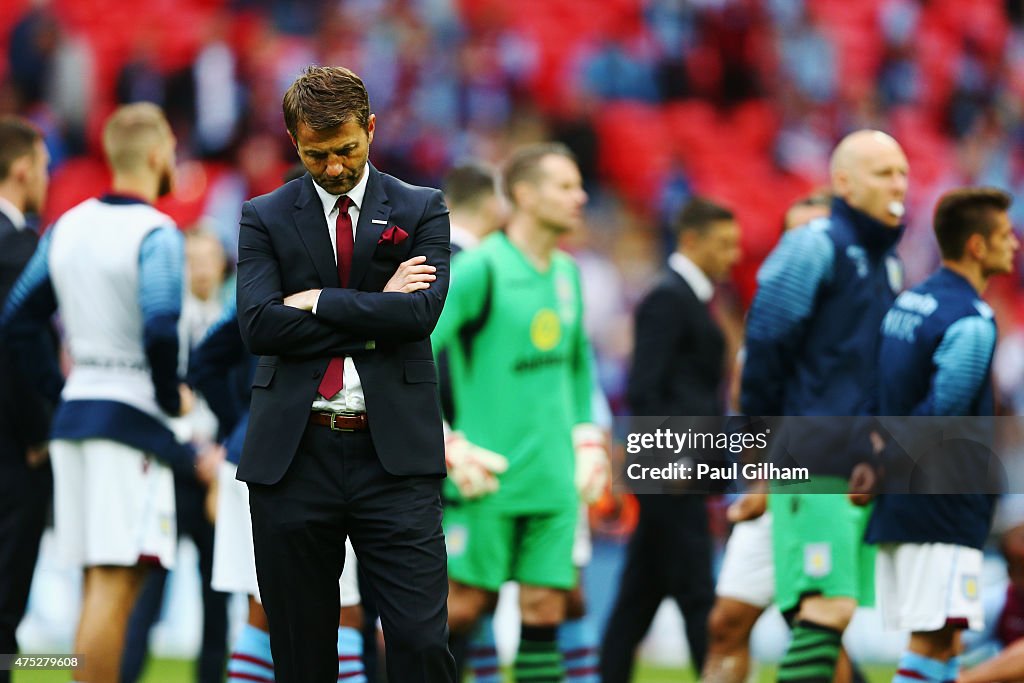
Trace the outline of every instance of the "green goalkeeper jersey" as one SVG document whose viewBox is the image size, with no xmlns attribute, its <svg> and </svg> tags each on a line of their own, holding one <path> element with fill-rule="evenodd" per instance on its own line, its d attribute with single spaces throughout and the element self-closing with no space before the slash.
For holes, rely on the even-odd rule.
<svg viewBox="0 0 1024 683">
<path fill-rule="evenodd" d="M 578 505 L 574 484 L 574 454 L 571 433 L 573 425 L 591 421 L 592 372 L 589 346 L 583 329 L 583 310 L 578 269 L 571 257 L 560 251 L 553 252 L 548 270 L 542 273 L 500 232 L 470 251 L 462 252 L 453 260 L 450 287 L 445 307 L 432 336 L 434 352 L 448 351 L 455 418 L 454 426 L 472 443 L 506 456 L 510 467 L 500 478 L 500 490 L 476 503 L 497 510 L 516 513 L 544 512 Z M 453 483 L 446 484 L 446 496 L 458 497 Z"/>
</svg>

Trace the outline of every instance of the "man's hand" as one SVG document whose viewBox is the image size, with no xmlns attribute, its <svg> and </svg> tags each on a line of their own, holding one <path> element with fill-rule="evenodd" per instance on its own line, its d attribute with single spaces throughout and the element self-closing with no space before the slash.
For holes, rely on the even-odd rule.
<svg viewBox="0 0 1024 683">
<path fill-rule="evenodd" d="M 305 311 L 312 311 L 321 291 L 320 289 L 311 289 L 289 295 L 283 299 L 284 305 Z"/>
<path fill-rule="evenodd" d="M 29 446 L 26 451 L 26 463 L 30 469 L 35 469 L 45 464 L 49 459 L 48 442 L 43 442 L 33 446 Z"/>
<path fill-rule="evenodd" d="M 429 288 L 431 282 L 436 279 L 436 267 L 426 264 L 426 256 L 416 256 L 400 264 L 395 273 L 384 287 L 383 292 L 400 292 L 409 293 Z"/>
<path fill-rule="evenodd" d="M 184 416 L 190 413 L 194 407 L 195 397 L 191 389 L 187 384 L 181 383 L 179 386 L 180 406 L 178 416 Z"/>
<path fill-rule="evenodd" d="M 468 499 L 478 498 L 498 490 L 499 482 L 496 475 L 507 471 L 508 462 L 505 457 L 489 450 L 470 443 L 461 432 L 453 432 L 446 439 L 445 457 L 448 472 L 462 497 Z"/>
<path fill-rule="evenodd" d="M 214 443 L 210 443 L 201 448 L 197 454 L 195 464 L 196 478 L 205 485 L 209 486 L 216 481 L 221 463 L 226 459 L 226 449 L 221 445 Z"/>
<path fill-rule="evenodd" d="M 589 505 L 600 499 L 611 481 L 611 471 L 606 438 L 603 430 L 595 424 L 577 424 L 572 431 L 572 437 L 575 455 L 575 486 L 582 502 Z"/>
<path fill-rule="evenodd" d="M 870 503 L 873 499 L 875 495 L 875 488 L 878 481 L 877 475 L 874 469 L 870 464 L 862 462 L 856 465 L 851 474 L 848 491 L 848 498 L 855 505 L 860 506 L 864 506 Z"/>
<path fill-rule="evenodd" d="M 738 500 L 731 504 L 727 510 L 727 518 L 729 522 L 736 523 L 756 519 L 762 516 L 765 512 L 767 508 L 768 494 L 763 492 L 751 492 L 745 494 Z"/>
</svg>

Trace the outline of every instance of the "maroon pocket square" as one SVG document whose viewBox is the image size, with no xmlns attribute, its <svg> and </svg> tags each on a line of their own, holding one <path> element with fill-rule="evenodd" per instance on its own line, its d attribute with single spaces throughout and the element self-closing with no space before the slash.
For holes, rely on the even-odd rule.
<svg viewBox="0 0 1024 683">
<path fill-rule="evenodd" d="M 392 245 L 398 245 L 408 238 L 408 233 L 397 225 L 394 225 L 387 228 L 381 235 L 378 241 L 378 245 L 383 245 L 387 244 Z"/>
</svg>

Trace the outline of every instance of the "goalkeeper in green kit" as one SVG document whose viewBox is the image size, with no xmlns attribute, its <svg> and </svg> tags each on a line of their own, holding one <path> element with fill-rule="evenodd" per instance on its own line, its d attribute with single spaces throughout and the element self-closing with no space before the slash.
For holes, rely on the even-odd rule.
<svg viewBox="0 0 1024 683">
<path fill-rule="evenodd" d="M 557 681 L 565 676 L 556 641 L 557 627 L 565 618 L 567 592 L 578 582 L 572 553 L 579 503 L 596 501 L 610 481 L 610 470 L 602 430 L 591 422 L 592 374 L 589 345 L 585 337 L 579 273 L 571 257 L 555 248 L 560 237 L 581 227 L 586 194 L 572 153 L 560 144 L 539 144 L 517 150 L 504 169 L 504 188 L 513 208 L 507 228 L 454 260 L 447 302 L 431 338 L 435 353 L 448 352 L 455 416 L 447 437 L 448 475 L 444 523 L 449 559 L 449 624 L 454 634 L 464 634 L 496 604 L 498 589 L 507 581 L 519 582 L 522 632 L 515 668 L 516 681 Z"/>
</svg>

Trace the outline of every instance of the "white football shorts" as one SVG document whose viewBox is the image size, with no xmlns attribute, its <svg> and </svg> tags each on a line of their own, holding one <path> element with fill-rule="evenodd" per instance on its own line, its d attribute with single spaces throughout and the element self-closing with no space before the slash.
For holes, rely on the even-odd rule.
<svg viewBox="0 0 1024 683">
<path fill-rule="evenodd" d="M 716 595 L 741 601 L 765 609 L 773 603 L 775 592 L 775 576 L 772 543 L 772 520 L 771 513 L 767 512 L 754 520 L 737 523 L 727 541 L 716 587 Z"/>
<path fill-rule="evenodd" d="M 214 589 L 223 592 L 239 592 L 255 596 L 260 601 L 255 562 L 247 485 L 234 477 L 238 467 L 231 462 L 223 462 L 218 474 L 217 515 L 215 527 L 213 570 L 211 584 Z M 346 559 L 344 569 L 339 581 L 342 607 L 360 604 L 361 599 L 358 586 L 356 557 L 350 542 L 346 540 Z"/>
<path fill-rule="evenodd" d="M 171 470 L 153 457 L 119 442 L 102 439 L 56 440 L 49 443 L 54 475 L 54 501 L 55 535 L 59 556 L 72 565 L 82 567 L 105 566 L 134 566 L 140 563 L 154 562 L 168 569 L 173 567 L 176 550 L 176 528 L 174 483 Z"/>
<path fill-rule="evenodd" d="M 984 620 L 984 607 L 981 599 L 980 588 L 983 555 L 981 551 L 969 547 L 939 543 L 888 543 L 879 545 L 875 565 L 876 596 L 885 629 L 918 632 L 938 631 L 949 622 L 974 630 L 982 630 Z"/>
</svg>

